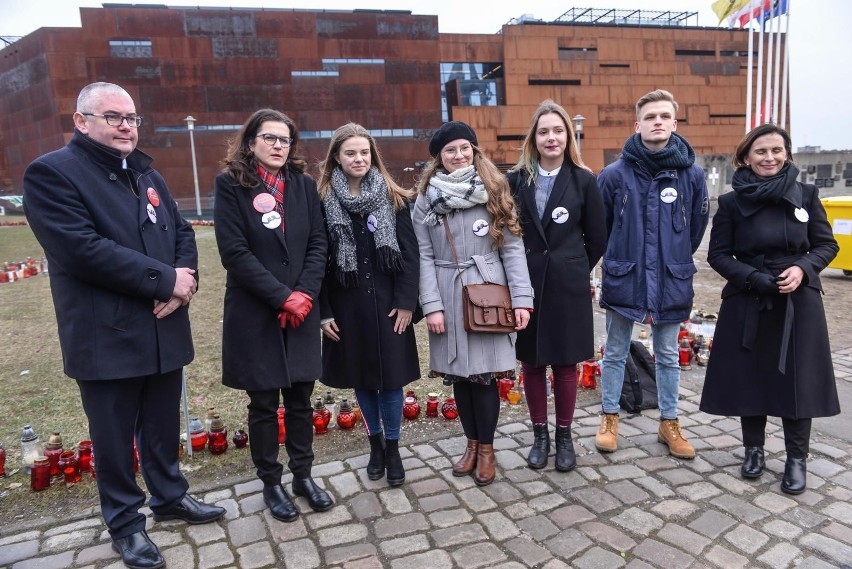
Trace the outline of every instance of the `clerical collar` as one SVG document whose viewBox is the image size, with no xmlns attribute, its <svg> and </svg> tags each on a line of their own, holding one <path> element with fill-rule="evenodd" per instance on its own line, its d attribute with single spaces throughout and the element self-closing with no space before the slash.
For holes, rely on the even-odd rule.
<svg viewBox="0 0 852 569">
<path fill-rule="evenodd" d="M 548 171 L 542 168 L 540 164 L 538 166 L 538 171 L 539 175 L 547 177 L 553 177 L 557 175 L 561 169 L 561 165 L 554 170 Z"/>
<path fill-rule="evenodd" d="M 122 161 L 122 167 L 123 169 L 127 169 L 127 162 L 126 158 L 123 158 Z"/>
</svg>

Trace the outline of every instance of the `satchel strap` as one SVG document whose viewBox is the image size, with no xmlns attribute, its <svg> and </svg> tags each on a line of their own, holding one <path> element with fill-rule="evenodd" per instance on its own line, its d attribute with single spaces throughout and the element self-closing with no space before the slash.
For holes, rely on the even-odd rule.
<svg viewBox="0 0 852 569">
<path fill-rule="evenodd" d="M 444 227 L 451 249 L 458 273 L 460 280 L 462 274 L 452 233 L 448 225 L 448 221 L 446 215 L 445 215 L 441 222 Z M 462 285 L 464 285 L 464 281 L 462 279 Z"/>
</svg>

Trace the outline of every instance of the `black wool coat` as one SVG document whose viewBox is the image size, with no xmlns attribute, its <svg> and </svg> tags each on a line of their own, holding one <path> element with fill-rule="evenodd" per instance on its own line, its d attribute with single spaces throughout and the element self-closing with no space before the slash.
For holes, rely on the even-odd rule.
<svg viewBox="0 0 852 569">
<path fill-rule="evenodd" d="M 708 256 L 709 265 L 728 281 L 722 292 L 722 301 L 699 409 L 710 414 L 734 416 L 773 416 L 796 419 L 836 415 L 840 411 L 832 363 L 819 274 L 837 254 L 838 248 L 815 187 L 797 183 L 785 199 L 776 204 L 752 205 L 733 191 L 720 196 L 712 228 Z M 747 289 L 746 280 L 756 268 L 775 276 L 793 264 L 800 266 L 805 274 L 802 284 L 791 294 L 777 294 L 761 297 Z M 786 316 L 792 318 L 788 347 L 785 353 L 781 353 Z M 783 374 L 778 367 L 782 361 L 785 368 Z"/>
<path fill-rule="evenodd" d="M 262 187 L 246 188 L 236 184 L 226 172 L 216 177 L 214 217 L 216 238 L 222 263 L 227 272 L 224 312 L 222 349 L 223 385 L 246 390 L 270 390 L 290 387 L 293 383 L 317 380 L 321 373 L 320 323 L 318 298 L 326 263 L 327 241 L 320 204 L 314 181 L 310 177 L 287 169 L 285 177 L 284 223 L 286 233 L 279 228 L 269 229 L 263 225 L 260 212 L 253 207 L 253 198 L 266 190 Z M 300 327 L 282 329 L 277 317 L 280 307 L 294 290 L 307 293 L 314 301 L 312 309 Z"/>
<path fill-rule="evenodd" d="M 343 287 L 335 275 L 336 263 L 330 258 L 321 296 L 321 318 L 334 318 L 339 329 L 340 342 L 336 342 L 323 335 L 323 366 L 322 383 L 334 388 L 356 388 L 376 390 L 398 389 L 420 377 L 419 361 L 413 324 L 401 336 L 392 330 L 397 317 L 387 317 L 394 307 L 414 311 L 417 304 L 419 280 L 419 252 L 409 209 L 405 207 L 396 213 L 396 232 L 403 263 L 402 269 L 388 274 L 380 268 L 377 261 L 374 234 L 368 230 L 365 216 L 349 213 L 355 238 L 358 264 L 357 287 Z"/>
<path fill-rule="evenodd" d="M 518 333 L 516 352 L 518 360 L 535 365 L 571 365 L 592 357 L 594 353 L 593 313 L 589 274 L 605 251 L 607 238 L 604 206 L 594 175 L 587 171 L 565 163 L 557 176 L 542 219 L 538 217 L 535 201 L 535 186 L 524 171 L 509 174 L 509 181 L 524 232 L 523 238 L 531 282 L 535 293 L 533 314 L 526 329 Z M 552 218 L 558 207 L 568 211 L 567 221 L 560 224 Z"/>
<path fill-rule="evenodd" d="M 127 169 L 123 169 L 120 153 L 76 131 L 66 147 L 38 158 L 27 169 L 24 176 L 24 207 L 28 222 L 49 260 L 51 287 L 66 375 L 79 380 L 112 380 L 171 372 L 191 363 L 194 354 L 187 306 L 182 306 L 161 320 L 153 314 L 154 301 L 170 301 L 176 280 L 175 266 L 197 269 L 198 258 L 193 227 L 182 217 L 161 175 L 151 167 L 152 158 L 136 149 L 126 159 Z M 138 189 L 138 197 L 132 190 L 130 176 Z M 149 205 L 155 214 L 149 217 Z"/>
</svg>

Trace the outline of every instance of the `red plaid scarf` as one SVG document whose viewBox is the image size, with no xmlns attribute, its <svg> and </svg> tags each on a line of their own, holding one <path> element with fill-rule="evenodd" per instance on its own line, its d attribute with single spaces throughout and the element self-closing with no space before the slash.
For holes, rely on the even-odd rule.
<svg viewBox="0 0 852 569">
<path fill-rule="evenodd" d="M 285 231 L 284 214 L 284 200 L 286 187 L 283 173 L 280 170 L 277 174 L 273 174 L 258 163 L 258 175 L 267 192 L 271 194 L 276 200 L 275 210 L 281 217 L 281 223 L 280 227 L 283 233 Z"/>
</svg>

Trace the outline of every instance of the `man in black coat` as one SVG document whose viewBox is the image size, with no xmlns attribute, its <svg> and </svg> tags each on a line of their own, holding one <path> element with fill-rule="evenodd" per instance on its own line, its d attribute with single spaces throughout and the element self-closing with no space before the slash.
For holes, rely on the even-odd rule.
<svg viewBox="0 0 852 569">
<path fill-rule="evenodd" d="M 200 503 L 187 494 L 188 484 L 179 470 L 178 453 L 182 369 L 194 356 L 187 306 L 197 288 L 197 251 L 192 227 L 182 218 L 161 175 L 150 167 L 152 159 L 136 148 L 141 120 L 131 96 L 116 84 L 94 83 L 81 90 L 74 115 L 75 133 L 66 147 L 40 157 L 29 166 L 24 177 L 24 207 L 28 220 L 51 265 L 50 278 L 65 372 L 78 382 L 93 444 L 101 509 L 115 548 L 128 567 L 154 568 L 166 565 L 162 556 L 145 532 L 145 516 L 138 511 L 145 501 L 145 493 L 136 482 L 133 470 L 133 444 L 135 438 L 155 520 L 181 519 L 194 524 L 214 521 L 223 515 L 225 509 Z"/>
</svg>

